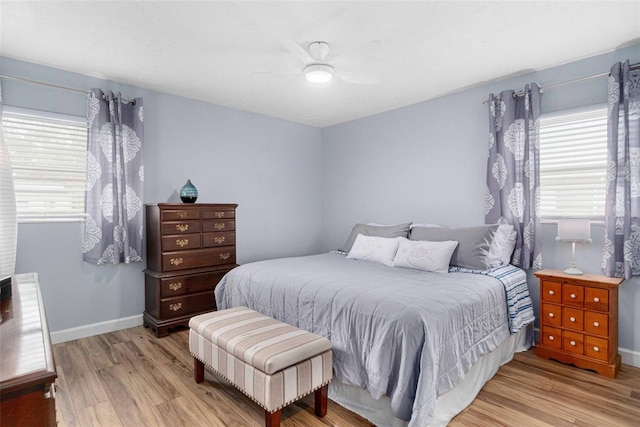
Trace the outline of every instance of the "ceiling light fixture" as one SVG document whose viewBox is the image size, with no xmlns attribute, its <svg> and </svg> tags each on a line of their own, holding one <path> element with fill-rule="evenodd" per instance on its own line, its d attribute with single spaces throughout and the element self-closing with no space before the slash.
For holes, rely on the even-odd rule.
<svg viewBox="0 0 640 427">
<path fill-rule="evenodd" d="M 335 71 L 333 67 L 329 65 L 323 64 L 313 64 L 305 67 L 304 69 L 304 73 L 307 80 L 313 83 L 324 83 L 330 81 Z"/>
</svg>

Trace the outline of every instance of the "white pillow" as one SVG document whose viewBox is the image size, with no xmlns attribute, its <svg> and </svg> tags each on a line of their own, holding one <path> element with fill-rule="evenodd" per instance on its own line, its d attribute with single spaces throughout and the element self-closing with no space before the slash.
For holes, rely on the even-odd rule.
<svg viewBox="0 0 640 427">
<path fill-rule="evenodd" d="M 404 238 L 399 238 L 399 246 L 393 262 L 393 267 L 402 267 L 434 272 L 448 273 L 449 264 L 453 253 L 458 245 L 458 241 L 414 241 Z"/>
<path fill-rule="evenodd" d="M 488 256 L 488 263 L 490 267 L 497 267 L 503 265 L 509 264 L 516 244 L 517 234 L 512 225 L 506 224 L 500 224 L 491 243 Z"/>
<path fill-rule="evenodd" d="M 366 236 L 362 234 L 358 234 L 351 249 L 346 257 L 350 259 L 373 261 L 387 266 L 392 266 L 394 257 L 398 248 L 398 238 L 387 238 L 372 236 Z"/>
</svg>

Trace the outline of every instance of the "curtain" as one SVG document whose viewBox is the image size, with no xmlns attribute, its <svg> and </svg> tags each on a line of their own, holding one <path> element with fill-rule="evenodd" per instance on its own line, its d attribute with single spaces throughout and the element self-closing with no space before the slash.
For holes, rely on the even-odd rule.
<svg viewBox="0 0 640 427">
<path fill-rule="evenodd" d="M 137 262 L 142 260 L 143 237 L 143 215 L 142 208 L 144 175 L 143 154 L 143 106 L 142 97 L 131 101 L 123 100 L 121 94 L 114 95 L 111 91 L 104 93 L 99 89 L 93 89 L 88 96 L 87 117 L 88 124 L 86 188 L 85 197 L 85 219 L 83 241 L 83 260 L 93 264 L 112 264 Z"/>
<path fill-rule="evenodd" d="M 541 247 L 539 205 L 539 124 L 541 92 L 537 84 L 526 85 L 523 94 L 517 94 L 512 90 L 502 91 L 499 96 L 490 95 L 489 99 L 490 115 L 489 152 L 487 174 L 487 191 L 485 203 L 485 223 L 512 224 L 517 234 L 517 240 L 511 263 L 523 269 L 534 268 L 541 269 Z"/>
<path fill-rule="evenodd" d="M 640 70 L 631 71 L 628 59 L 623 63 L 613 64 L 608 79 L 608 155 L 605 216 L 605 233 L 603 250 L 602 267 L 604 274 L 611 276 L 629 278 L 633 275 L 640 275 Z"/>
<path fill-rule="evenodd" d="M 0 83 L 0 278 L 14 274 L 15 269 L 17 242 L 17 224 L 16 203 L 13 178 L 8 149 L 4 141 L 2 125 L 2 88 Z"/>
</svg>

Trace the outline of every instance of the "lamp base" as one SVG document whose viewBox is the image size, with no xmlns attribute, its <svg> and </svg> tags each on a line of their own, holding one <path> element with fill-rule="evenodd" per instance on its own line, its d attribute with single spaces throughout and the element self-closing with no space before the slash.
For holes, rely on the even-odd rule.
<svg viewBox="0 0 640 427">
<path fill-rule="evenodd" d="M 584 274 L 583 272 L 574 266 L 570 266 L 568 269 L 564 270 L 564 273 L 567 274 L 576 275 L 580 275 Z"/>
</svg>

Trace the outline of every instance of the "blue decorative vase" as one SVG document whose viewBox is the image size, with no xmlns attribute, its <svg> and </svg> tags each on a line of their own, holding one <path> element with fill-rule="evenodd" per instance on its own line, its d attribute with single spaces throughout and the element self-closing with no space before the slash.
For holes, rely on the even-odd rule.
<svg viewBox="0 0 640 427">
<path fill-rule="evenodd" d="M 180 197 L 183 203 L 194 203 L 198 196 L 198 192 L 196 188 L 189 179 L 188 179 L 185 185 L 181 188 L 180 193 Z"/>
</svg>

